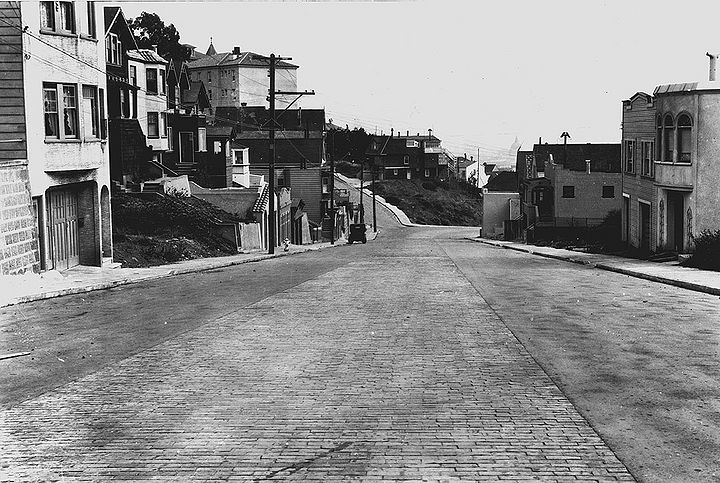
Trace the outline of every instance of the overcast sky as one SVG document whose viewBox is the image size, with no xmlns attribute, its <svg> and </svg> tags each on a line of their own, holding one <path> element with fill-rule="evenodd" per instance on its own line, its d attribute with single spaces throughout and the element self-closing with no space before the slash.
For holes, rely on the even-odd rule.
<svg viewBox="0 0 720 483">
<path fill-rule="evenodd" d="M 621 101 L 640 91 L 651 93 L 657 84 L 707 80 L 707 51 L 720 52 L 719 5 L 715 2 L 615 1 L 479 1 L 423 0 L 395 2 L 318 1 L 314 2 L 121 2 L 128 19 L 145 10 L 158 13 L 166 23 L 173 23 L 181 34 L 181 42 L 195 45 L 204 54 L 211 36 L 218 53 L 239 45 L 243 51 L 290 56 L 299 67 L 299 90 L 315 90 L 317 96 L 303 100 L 303 108 L 324 107 L 336 124 L 365 127 L 369 132 L 396 130 L 426 133 L 430 127 L 447 148 L 458 154 L 509 148 L 516 136 L 527 148 L 541 136 L 545 142 L 562 142 L 558 135 L 568 130 L 574 142 L 620 142 Z"/>
</svg>

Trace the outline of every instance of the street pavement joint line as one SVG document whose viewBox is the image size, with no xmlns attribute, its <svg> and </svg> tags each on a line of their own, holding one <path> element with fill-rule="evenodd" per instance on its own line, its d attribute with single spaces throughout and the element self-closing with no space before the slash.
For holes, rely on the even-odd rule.
<svg viewBox="0 0 720 483">
<path fill-rule="evenodd" d="M 273 471 L 265 476 L 257 479 L 256 481 L 260 481 L 272 479 L 277 475 L 283 472 L 288 472 L 287 475 L 288 476 L 304 468 L 311 466 L 316 460 L 327 457 L 333 453 L 341 451 L 353 444 L 354 443 L 349 441 L 340 444 L 329 450 L 318 454 L 312 457 L 287 466 L 277 470 Z"/>
<path fill-rule="evenodd" d="M 582 414 L 573 400 L 562 388 L 546 369 L 534 356 L 523 343 L 509 325 L 485 297 L 466 276 L 459 267 L 453 258 L 448 254 L 444 246 L 440 246 L 447 255 L 451 262 L 455 265 L 456 269 L 468 282 L 478 294 L 496 317 L 507 329 L 519 344 L 555 386 L 563 396 L 567 399 L 578 414 L 612 453 L 634 479 L 639 481 L 636 475 L 632 473 L 608 442 L 597 430 L 583 414 Z"/>
</svg>

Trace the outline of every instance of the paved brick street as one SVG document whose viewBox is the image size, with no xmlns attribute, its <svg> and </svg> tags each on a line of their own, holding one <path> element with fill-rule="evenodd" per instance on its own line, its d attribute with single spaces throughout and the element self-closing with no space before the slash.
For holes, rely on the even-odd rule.
<svg viewBox="0 0 720 483">
<path fill-rule="evenodd" d="M 335 256 L 347 258 L 347 264 L 224 315 L 31 399 L 13 405 L 0 413 L 1 479 L 5 481 L 202 480 L 414 480 L 439 481 L 516 479 L 523 480 L 632 480 L 631 475 L 434 241 L 420 237 L 380 238 L 372 245 L 334 248 Z M 218 275 L 242 277 L 244 267 L 233 267 Z M 317 257 L 321 264 L 322 253 L 294 257 Z"/>
</svg>

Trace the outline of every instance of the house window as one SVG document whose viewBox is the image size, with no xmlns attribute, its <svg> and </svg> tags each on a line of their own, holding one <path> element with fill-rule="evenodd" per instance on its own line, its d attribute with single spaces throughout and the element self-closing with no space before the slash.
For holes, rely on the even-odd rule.
<svg viewBox="0 0 720 483">
<path fill-rule="evenodd" d="M 687 163 L 691 163 L 691 136 L 692 122 L 690 118 L 687 114 L 683 114 L 677 119 L 678 157 L 678 162 Z"/>
<path fill-rule="evenodd" d="M 130 92 L 124 89 L 119 90 L 120 97 L 121 117 L 127 119 L 131 117 L 131 111 Z"/>
<path fill-rule="evenodd" d="M 574 198 L 575 196 L 575 187 L 571 185 L 565 185 L 563 186 L 563 190 L 562 197 L 565 198 Z"/>
<path fill-rule="evenodd" d="M 424 177 L 428 178 L 429 176 L 430 178 L 430 171 L 429 169 L 425 169 L 424 172 Z"/>
<path fill-rule="evenodd" d="M 160 82 L 160 93 L 164 95 L 166 94 L 166 74 L 165 70 L 161 69 L 159 70 Z"/>
<path fill-rule="evenodd" d="M 208 83 L 211 84 L 212 82 L 212 71 L 208 71 Z"/>
<path fill-rule="evenodd" d="M 147 115 L 148 137 L 151 138 L 159 138 L 159 121 L 158 112 L 148 112 Z"/>
<path fill-rule="evenodd" d="M 214 141 L 213 144 L 213 150 L 214 154 L 220 154 L 222 151 L 222 143 L 219 141 Z"/>
<path fill-rule="evenodd" d="M 82 108 L 83 114 L 84 132 L 86 138 L 99 138 L 99 114 L 97 94 L 97 90 L 96 86 L 84 85 L 82 86 L 83 104 Z"/>
<path fill-rule="evenodd" d="M 87 12 L 88 32 L 88 36 L 92 38 L 96 38 L 97 32 L 96 24 L 95 7 L 95 1 L 87 1 Z"/>
<path fill-rule="evenodd" d="M 322 177 L 321 183 L 322 185 L 322 193 L 325 194 L 329 193 L 329 181 L 328 177 Z"/>
<path fill-rule="evenodd" d="M 403 158 L 403 164 L 405 165 L 409 165 L 409 155 L 404 155 Z"/>
<path fill-rule="evenodd" d="M 117 35 L 113 33 L 108 33 L 106 40 L 106 62 L 115 65 L 122 65 L 121 54 L 121 43 Z"/>
<path fill-rule="evenodd" d="M 73 2 L 59 1 L 60 2 L 48 1 L 41 1 L 40 5 L 41 31 L 49 31 L 63 33 L 75 33 L 75 29 L 74 6 Z"/>
<path fill-rule="evenodd" d="M 675 143 L 674 126 L 674 122 L 672 116 L 668 115 L 664 117 L 663 130 L 663 156 L 662 160 L 666 162 L 673 162 L 674 160 Z"/>
<path fill-rule="evenodd" d="M 45 135 L 48 138 L 65 139 L 78 139 L 78 134 L 77 89 L 75 85 L 67 84 L 53 84 L 45 83 L 43 86 L 43 93 L 45 124 Z"/>
<path fill-rule="evenodd" d="M 152 94 L 158 94 L 158 88 L 157 69 L 153 68 L 146 68 L 146 89 L 147 93 Z"/>
<path fill-rule="evenodd" d="M 105 102 L 104 89 L 100 88 L 98 89 L 99 97 L 98 97 L 100 124 L 100 131 L 101 139 L 107 139 L 107 129 L 105 115 Z"/>
<path fill-rule="evenodd" d="M 651 177 L 652 175 L 654 147 L 655 143 L 652 141 L 643 141 L 642 144 L 641 175 Z"/>
<path fill-rule="evenodd" d="M 244 163 L 244 154 L 243 150 L 235 150 L 235 149 L 231 152 L 233 152 L 233 157 L 232 157 L 234 166 L 235 165 L 243 165 Z"/>
<path fill-rule="evenodd" d="M 398 175 L 398 169 L 393 169 L 393 175 L 396 176 Z"/>
<path fill-rule="evenodd" d="M 137 70 L 136 66 L 129 66 L 129 77 L 130 82 L 133 86 L 137 86 Z"/>
<path fill-rule="evenodd" d="M 615 197 L 614 186 L 610 185 L 611 186 L 603 186 L 602 189 L 602 198 L 613 198 Z"/>
<path fill-rule="evenodd" d="M 162 137 L 164 138 L 168 136 L 167 114 L 166 112 L 161 112 L 160 115 L 160 123 L 161 123 L 160 127 L 161 131 L 160 132 Z"/>
<path fill-rule="evenodd" d="M 628 173 L 634 173 L 635 169 L 634 165 L 635 143 L 634 141 L 627 140 L 625 143 L 625 171 Z"/>
<path fill-rule="evenodd" d="M 167 126 L 169 127 L 167 128 L 168 134 L 167 133 L 168 138 L 168 150 L 172 151 L 173 149 L 173 132 L 172 127 Z"/>
<path fill-rule="evenodd" d="M 206 152 L 207 150 L 206 139 L 206 128 L 198 128 L 198 151 L 201 152 Z"/>
</svg>

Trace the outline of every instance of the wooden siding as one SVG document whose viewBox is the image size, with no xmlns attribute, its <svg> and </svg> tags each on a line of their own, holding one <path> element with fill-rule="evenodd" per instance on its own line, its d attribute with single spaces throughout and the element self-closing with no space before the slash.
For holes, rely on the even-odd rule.
<svg viewBox="0 0 720 483">
<path fill-rule="evenodd" d="M 24 101 L 23 76 L 22 34 L 19 29 L 21 25 L 20 14 L 20 2 L 0 2 L 0 15 L 18 28 L 4 24 L 0 25 L 0 37 L 3 41 L 0 45 L 0 162 L 11 160 L 27 159 Z"/>
<path fill-rule="evenodd" d="M 639 199 L 651 203 L 651 209 L 650 238 L 649 243 L 651 251 L 655 251 L 657 242 L 657 209 L 656 190 L 653 179 L 641 175 L 641 167 L 642 141 L 655 140 L 655 120 L 656 110 L 654 105 L 649 106 L 643 97 L 637 97 L 630 105 L 630 110 L 623 104 L 622 127 L 623 150 L 622 181 L 622 191 L 630 196 L 629 213 L 623 213 L 622 228 L 622 236 L 625 237 L 626 224 L 628 220 L 624 217 L 629 217 L 629 244 L 636 248 L 640 247 L 640 212 Z M 625 140 L 635 140 L 634 162 L 635 166 L 634 173 L 625 173 Z"/>
</svg>

